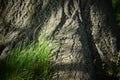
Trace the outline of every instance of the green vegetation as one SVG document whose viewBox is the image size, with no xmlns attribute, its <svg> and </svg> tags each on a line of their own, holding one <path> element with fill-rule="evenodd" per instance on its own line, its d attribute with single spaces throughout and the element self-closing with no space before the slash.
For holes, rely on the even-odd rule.
<svg viewBox="0 0 120 80">
<path fill-rule="evenodd" d="M 120 0 L 112 0 L 113 5 L 113 9 L 115 13 L 116 17 L 116 21 L 118 26 L 120 27 Z"/>
<path fill-rule="evenodd" d="M 47 41 L 44 37 L 40 37 L 38 41 L 39 42 L 34 42 L 30 43 L 24 42 L 18 45 L 14 48 L 9 51 L 8 54 L 7 59 L 6 57 L 5 64 L 4 63 L 3 68 L 1 72 L 0 79 L 1 80 L 50 80 L 50 76 L 49 72 L 50 68 L 51 67 L 50 62 L 52 55 L 52 53 L 50 53 L 51 47 L 52 47 L 50 41 Z"/>
</svg>

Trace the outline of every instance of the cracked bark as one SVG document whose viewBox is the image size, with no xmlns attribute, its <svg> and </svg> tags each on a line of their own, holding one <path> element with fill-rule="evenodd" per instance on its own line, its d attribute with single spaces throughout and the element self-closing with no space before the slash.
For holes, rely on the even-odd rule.
<svg viewBox="0 0 120 80">
<path fill-rule="evenodd" d="M 109 23 L 113 22 L 111 21 L 112 17 L 109 17 L 113 14 L 110 12 L 109 16 L 107 11 L 112 11 L 109 9 L 109 5 L 105 5 L 107 1 L 100 0 L 96 1 L 84 0 L 55 0 L 57 1 L 51 0 L 26 0 L 22 1 L 10 0 L 3 1 L 5 0 L 0 0 L 0 4 L 2 4 L 0 10 L 0 35 L 2 38 L 0 41 L 1 54 L 3 55 L 4 50 L 7 45 L 8 47 L 10 43 L 14 43 L 15 44 L 22 39 L 28 38 L 29 39 L 34 39 L 38 37 L 38 34 L 46 33 L 47 37 L 52 37 L 55 44 L 59 44 L 59 46 L 57 50 L 56 50 L 54 54 L 53 59 L 54 64 L 52 70 L 52 79 L 55 80 L 94 80 L 95 78 L 95 72 L 93 62 L 96 59 L 98 63 L 102 63 L 99 61 L 103 61 L 116 60 L 114 56 L 117 51 L 116 44 L 116 39 L 115 35 L 112 34 L 113 25 Z"/>
</svg>

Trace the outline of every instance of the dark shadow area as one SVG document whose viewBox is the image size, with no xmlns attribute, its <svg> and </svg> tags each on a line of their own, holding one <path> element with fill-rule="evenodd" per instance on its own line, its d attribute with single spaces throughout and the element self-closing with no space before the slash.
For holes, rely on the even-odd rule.
<svg viewBox="0 0 120 80">
<path fill-rule="evenodd" d="M 103 65 L 104 63 L 101 59 L 97 49 L 95 45 L 95 42 L 92 35 L 91 26 L 93 26 L 90 18 L 90 13 L 86 15 L 88 17 L 83 17 L 85 25 L 86 25 L 86 30 L 88 38 L 87 40 L 88 40 L 89 47 L 91 51 L 93 58 L 93 60 L 95 72 L 96 79 L 94 80 L 118 80 L 116 77 L 108 75 L 108 73 L 106 73 L 106 69 L 103 68 Z M 95 4 L 97 5 L 92 4 L 93 5 L 95 6 L 95 12 L 97 9 L 100 13 L 101 11 L 106 14 L 104 21 L 103 19 L 103 24 L 106 24 L 102 26 L 99 27 L 102 27 L 103 32 L 107 33 L 111 32 L 112 34 L 112 38 L 113 36 L 116 40 L 116 41 L 113 45 L 115 44 L 117 46 L 115 46 L 117 49 L 117 51 L 120 49 L 120 41 L 119 43 L 120 39 L 120 29 L 114 24 L 116 23 L 115 20 L 115 16 L 112 11 L 111 8 L 112 10 L 112 5 L 110 1 L 106 0 L 108 1 L 101 0 L 103 1 L 98 1 L 100 0 L 96 1 L 96 2 Z M 86 12 L 81 13 L 84 15 L 85 13 Z M 107 66 L 107 70 L 109 67 L 111 66 Z M 101 34 L 103 33 L 98 33 Z M 115 53 L 117 54 L 117 52 Z M 102 5 L 104 6 L 101 6 Z"/>
<path fill-rule="evenodd" d="M 94 72 L 94 79 L 97 80 L 106 80 L 107 79 L 107 75 L 106 77 L 104 70 L 102 70 L 102 63 L 103 63 L 101 59 L 97 49 L 95 45 L 95 42 L 93 38 L 91 27 L 93 26 L 91 21 L 90 14 L 91 13 L 86 14 L 85 10 L 88 9 L 89 9 L 89 7 L 85 7 L 83 11 L 82 9 L 82 16 L 85 27 L 86 35 L 87 33 L 87 40 L 89 48 L 91 52 L 90 51 L 91 55 L 92 61 Z"/>
<path fill-rule="evenodd" d="M 53 71 L 57 70 L 56 71 L 60 72 L 58 71 L 81 71 L 87 73 L 88 73 L 87 68 L 88 67 L 84 64 L 77 62 L 73 63 L 65 64 L 55 64 L 53 68 L 52 67 Z M 85 66 L 86 66 L 86 67 L 85 68 Z M 54 70 L 54 69 L 55 69 L 56 70 Z"/>
</svg>

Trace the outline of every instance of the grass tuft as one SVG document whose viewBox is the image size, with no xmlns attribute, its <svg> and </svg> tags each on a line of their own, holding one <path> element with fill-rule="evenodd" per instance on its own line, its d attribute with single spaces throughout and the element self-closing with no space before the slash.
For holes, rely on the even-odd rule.
<svg viewBox="0 0 120 80">
<path fill-rule="evenodd" d="M 50 52 L 51 52 L 51 46 L 52 48 L 50 41 L 48 41 L 42 36 L 43 37 L 39 37 L 38 42 L 33 42 L 29 44 L 27 42 L 23 42 L 15 47 L 15 48 L 10 50 L 8 53 L 8 55 L 5 61 L 5 63 L 0 76 L 0 79 L 5 80 L 50 80 L 49 70 L 50 68 L 50 63 L 49 63 L 51 59 L 52 55 Z"/>
</svg>

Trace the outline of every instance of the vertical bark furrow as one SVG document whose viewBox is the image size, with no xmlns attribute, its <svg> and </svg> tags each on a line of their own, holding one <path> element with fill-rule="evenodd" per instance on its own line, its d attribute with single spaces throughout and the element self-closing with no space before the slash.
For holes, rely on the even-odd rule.
<svg viewBox="0 0 120 80">
<path fill-rule="evenodd" d="M 87 37 L 85 32 L 83 31 L 85 30 L 84 25 L 80 24 L 82 23 L 79 18 L 78 19 L 78 15 L 74 14 L 74 19 L 72 17 L 66 18 L 64 23 L 61 27 L 58 33 L 56 34 L 54 34 L 54 40 L 55 42 L 60 44 L 60 45 L 57 51 L 55 56 L 54 57 L 55 65 L 53 67 L 53 80 L 78 80 L 90 80 L 93 78 L 91 78 L 93 74 L 92 64 L 91 59 L 91 54 L 87 44 L 88 43 L 86 39 L 85 41 L 86 37 Z M 76 13 L 78 13 L 80 9 L 76 8 L 74 5 L 68 4 L 67 6 L 69 9 L 69 5 L 74 6 L 72 7 L 76 9 L 73 11 L 73 14 L 75 10 Z M 57 25 L 53 26 L 50 27 L 55 28 L 52 30 L 51 31 L 49 26 L 47 26 L 47 30 L 49 29 L 50 32 L 48 33 L 50 37 L 50 33 L 54 31 Z M 55 24 L 58 21 L 53 20 Z M 61 14 L 60 12 L 58 13 L 56 11 L 57 14 Z M 68 16 L 65 12 L 66 17 Z M 52 17 L 55 19 L 56 19 L 56 17 Z M 80 4 L 75 5 L 77 6 Z M 79 23 L 80 21 L 81 23 Z M 60 22 L 61 24 L 61 21 Z"/>
<path fill-rule="evenodd" d="M 90 12 L 92 24 L 93 25 L 92 28 L 91 28 L 94 41 L 99 54 L 100 55 L 102 60 L 104 61 L 108 61 L 110 60 L 114 61 L 116 58 L 117 57 L 116 54 L 117 52 L 116 47 L 115 43 L 116 45 L 116 41 L 114 36 L 111 30 L 112 28 L 113 30 L 113 25 L 110 20 L 106 19 L 109 17 L 107 16 L 111 14 L 111 12 L 109 12 L 109 6 L 104 6 L 100 7 L 100 5 L 104 5 L 106 3 L 102 1 L 100 2 L 94 3 L 91 7 Z"/>
</svg>

